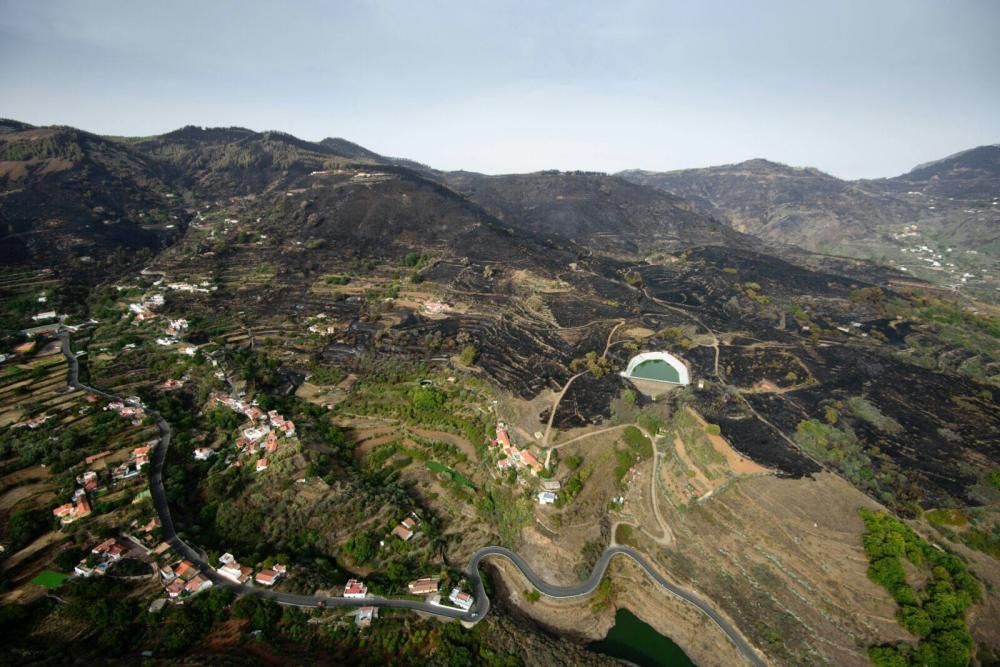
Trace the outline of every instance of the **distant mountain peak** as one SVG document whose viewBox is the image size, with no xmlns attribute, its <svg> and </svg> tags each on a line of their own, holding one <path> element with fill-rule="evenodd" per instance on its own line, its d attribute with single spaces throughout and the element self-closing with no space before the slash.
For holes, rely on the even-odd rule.
<svg viewBox="0 0 1000 667">
<path fill-rule="evenodd" d="M 373 160 L 382 160 L 384 157 L 360 145 L 343 138 L 337 137 L 328 137 L 318 142 L 318 144 L 332 150 L 341 155 L 358 158 L 365 158 Z"/>
<path fill-rule="evenodd" d="M 948 174 L 952 176 L 959 176 L 959 172 L 966 172 L 965 176 L 1000 176 L 1000 144 L 989 144 L 962 151 L 943 158 L 918 165 L 908 172 L 896 178 L 907 180 L 926 180 Z"/>
</svg>

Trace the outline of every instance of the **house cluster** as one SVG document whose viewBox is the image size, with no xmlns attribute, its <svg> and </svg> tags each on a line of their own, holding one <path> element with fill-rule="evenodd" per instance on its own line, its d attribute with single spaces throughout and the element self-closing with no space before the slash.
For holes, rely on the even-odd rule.
<svg viewBox="0 0 1000 667">
<path fill-rule="evenodd" d="M 163 391 L 173 391 L 182 388 L 187 380 L 183 379 L 178 380 L 174 379 L 168 379 L 158 385 L 157 384 L 157 388 Z"/>
<path fill-rule="evenodd" d="M 413 536 L 416 525 L 416 520 L 412 517 L 407 517 L 398 524 L 392 529 L 391 534 L 398 537 L 404 541 L 409 541 Z"/>
<path fill-rule="evenodd" d="M 135 314 L 133 323 L 139 323 L 156 317 L 155 309 L 163 306 L 165 302 L 164 297 L 160 294 L 153 294 L 142 301 L 129 304 L 129 311 Z"/>
<path fill-rule="evenodd" d="M 68 525 L 91 514 L 92 510 L 89 498 L 87 492 L 84 488 L 77 488 L 73 493 L 71 501 L 53 509 L 53 515 L 58 518 L 63 526 Z"/>
<path fill-rule="evenodd" d="M 320 313 L 313 318 L 318 321 L 311 324 L 308 328 L 309 332 L 325 335 L 335 334 L 338 330 L 336 326 L 322 321 L 326 319 L 325 313 Z"/>
<path fill-rule="evenodd" d="M 160 568 L 160 575 L 166 585 L 166 592 L 171 599 L 175 599 L 185 594 L 195 594 L 212 587 L 212 582 L 200 572 L 194 564 L 186 560 L 182 560 L 177 563 Z"/>
<path fill-rule="evenodd" d="M 196 285 L 184 281 L 180 282 L 167 283 L 167 288 L 173 291 L 177 291 L 193 293 L 208 293 L 216 288 L 211 287 L 209 281 L 203 281 Z"/>
<path fill-rule="evenodd" d="M 74 568 L 74 573 L 85 578 L 95 574 L 104 575 L 112 564 L 128 553 L 130 549 L 129 545 L 115 538 L 109 538 L 92 548 L 89 556 L 81 560 Z"/>
<path fill-rule="evenodd" d="M 184 331 L 188 329 L 189 325 L 188 321 L 183 318 L 168 320 L 168 325 L 165 332 L 170 336 L 175 337 L 179 335 Z"/>
<path fill-rule="evenodd" d="M 253 569 L 249 567 L 240 565 L 235 559 L 233 555 L 227 552 L 220 557 L 219 562 L 219 566 L 215 569 L 220 575 L 238 584 L 244 584 L 253 576 Z"/>
<path fill-rule="evenodd" d="M 124 462 L 113 468 L 111 474 L 113 482 L 119 482 L 139 475 L 143 467 L 149 463 L 149 455 L 157 441 L 153 440 L 142 446 L 134 448 L 129 454 L 128 459 Z"/>
<path fill-rule="evenodd" d="M 105 409 L 114 411 L 124 418 L 133 420 L 134 425 L 145 416 L 145 412 L 138 398 L 131 399 L 127 402 L 117 401 L 110 402 Z"/>
<path fill-rule="evenodd" d="M 211 397 L 212 402 L 224 405 L 236 412 L 242 414 L 249 419 L 249 424 L 244 427 L 235 444 L 240 453 L 259 453 L 260 455 L 256 463 L 256 472 L 262 472 L 268 468 L 267 455 L 274 453 L 278 449 L 281 437 L 293 437 L 295 433 L 295 424 L 273 409 L 265 413 L 255 402 L 248 402 L 221 392 L 212 392 Z M 206 461 L 212 454 L 208 453 L 204 447 L 195 452 L 195 458 Z"/>
<path fill-rule="evenodd" d="M 509 433 L 504 423 L 498 421 L 497 428 L 497 438 L 491 441 L 491 445 L 499 447 L 501 455 L 496 465 L 502 470 L 529 468 L 536 475 L 545 469 L 535 456 L 525 449 L 521 449 L 511 443 Z"/>
<path fill-rule="evenodd" d="M 53 416 L 43 413 L 31 418 L 14 424 L 13 428 L 21 428 L 26 427 L 33 430 L 39 427 Z"/>
<path fill-rule="evenodd" d="M 122 534 L 136 544 L 141 544 L 147 551 L 147 555 L 153 553 L 161 553 L 169 548 L 168 544 L 161 542 L 157 544 L 159 537 L 159 533 L 154 531 L 160 527 L 160 520 L 155 516 L 143 524 L 137 519 L 130 523 L 130 529 L 139 533 L 139 535 L 124 533 Z M 150 493 L 147 489 L 136 496 L 133 502 L 134 505 Z"/>
</svg>

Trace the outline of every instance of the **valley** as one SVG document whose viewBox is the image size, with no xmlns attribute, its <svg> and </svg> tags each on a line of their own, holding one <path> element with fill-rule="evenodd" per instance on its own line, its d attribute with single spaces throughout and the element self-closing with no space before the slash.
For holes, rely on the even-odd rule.
<svg viewBox="0 0 1000 667">
<path fill-rule="evenodd" d="M 88 638 L 105 655 L 240 661 L 261 651 L 328 660 L 401 656 L 404 664 L 446 664 L 453 655 L 470 655 L 463 664 L 607 664 L 607 658 L 586 650 L 625 608 L 678 645 L 697 664 L 866 664 L 886 646 L 947 648 L 939 628 L 918 636 L 901 623 L 899 600 L 871 577 L 862 509 L 899 517 L 933 547 L 954 555 L 984 589 L 960 616 L 964 656 L 1000 652 L 995 624 L 1000 493 L 1000 316 L 986 281 L 946 290 L 894 259 L 847 253 L 745 222 L 731 226 L 705 215 L 709 203 L 674 185 L 579 171 L 496 177 L 436 170 L 379 155 L 343 140 L 305 141 L 278 132 L 189 128 L 155 137 L 122 139 L 3 121 L 4 190 L 1 211 L 11 232 L 0 279 L 4 358 L 0 380 L 0 611 L 18 633 L 0 646 L 7 658 L 50 660 L 60 642 Z M 951 191 L 917 170 L 905 182 L 880 183 L 879 197 L 896 206 L 904 186 L 948 198 L 978 193 L 986 177 Z M 683 367 L 623 378 L 637 354 L 667 352 Z M 114 576 L 120 562 L 92 549 L 108 540 L 128 547 L 138 575 Z M 115 201 L 124 237 L 107 237 L 98 201 Z M 38 211 L 54 189 L 86 210 Z M 116 200 L 111 168 L 144 197 Z M 901 247 L 927 243 L 934 225 L 918 215 L 919 237 L 900 237 Z M 70 195 L 73 179 L 90 179 L 89 200 Z M 75 575 L 50 593 L 42 573 Z M 931 245 L 911 260 L 948 263 Z M 47 228 L 52 243 L 25 242 Z"/>
</svg>

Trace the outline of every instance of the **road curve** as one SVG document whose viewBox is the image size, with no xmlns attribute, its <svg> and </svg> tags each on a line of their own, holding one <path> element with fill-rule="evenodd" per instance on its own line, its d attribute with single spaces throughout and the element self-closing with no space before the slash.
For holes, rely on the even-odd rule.
<svg viewBox="0 0 1000 667">
<path fill-rule="evenodd" d="M 672 584 L 659 574 L 640 553 L 628 547 L 612 545 L 603 552 L 587 580 L 571 586 L 552 585 L 541 579 L 521 556 L 501 546 L 487 546 L 474 553 L 466 569 L 466 575 L 474 592 L 475 606 L 468 611 L 415 600 L 378 597 L 359 599 L 331 596 L 301 595 L 238 584 L 218 574 L 202 553 L 186 543 L 176 534 L 165 493 L 162 474 L 172 434 L 171 426 L 156 412 L 146 408 L 146 412 L 153 417 L 160 432 L 160 441 L 153 451 L 149 486 L 154 508 L 159 518 L 164 539 L 181 557 L 194 563 L 214 585 L 242 595 L 250 595 L 288 605 L 303 607 L 342 608 L 370 606 L 413 610 L 472 623 L 482 620 L 490 611 L 490 604 L 479 569 L 483 561 L 492 558 L 504 558 L 511 562 L 540 594 L 559 599 L 584 597 L 596 590 L 613 557 L 622 556 L 631 559 L 662 588 L 698 609 L 714 622 L 753 666 L 762 667 L 766 665 L 753 648 L 730 623 L 707 603 L 691 593 Z M 79 382 L 79 363 L 71 349 L 69 335 L 64 331 L 59 334 L 63 354 L 68 363 L 68 383 L 72 388 L 90 392 L 115 400 L 124 399 Z"/>
</svg>

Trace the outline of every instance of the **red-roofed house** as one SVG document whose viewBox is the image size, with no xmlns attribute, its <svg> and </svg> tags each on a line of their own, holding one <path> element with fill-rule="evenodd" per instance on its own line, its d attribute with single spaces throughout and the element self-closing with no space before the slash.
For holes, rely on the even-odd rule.
<svg viewBox="0 0 1000 667">
<path fill-rule="evenodd" d="M 234 560 L 217 569 L 219 574 L 237 583 L 245 583 L 253 573 L 252 568 L 242 566 Z"/>
<path fill-rule="evenodd" d="M 97 473 L 93 471 L 87 471 L 77 478 L 78 483 L 82 484 L 84 489 L 89 492 L 95 491 L 98 487 L 98 482 Z"/>
<path fill-rule="evenodd" d="M 85 464 L 89 465 L 98 460 L 105 457 L 110 455 L 112 453 L 110 450 L 106 450 L 99 453 L 89 456 L 85 458 Z"/>
<path fill-rule="evenodd" d="M 186 580 L 189 579 L 198 573 L 197 568 L 190 562 L 186 560 L 183 560 L 173 568 L 178 577 Z"/>
<path fill-rule="evenodd" d="M 193 594 L 207 589 L 212 586 L 212 582 L 199 573 L 198 575 L 188 581 L 185 587 L 186 591 Z"/>
<path fill-rule="evenodd" d="M 533 471 L 537 473 L 542 471 L 543 467 L 536 457 L 526 450 L 521 450 L 520 454 L 522 460 L 527 466 L 531 467 Z"/>
<path fill-rule="evenodd" d="M 280 580 L 284 576 L 285 568 L 283 565 L 276 565 L 274 568 L 262 570 L 256 574 L 255 581 L 260 584 L 271 587 Z M 281 569 L 280 573 L 278 570 L 279 566 Z"/>
<path fill-rule="evenodd" d="M 111 560 L 119 560 L 128 550 L 127 546 L 118 542 L 116 538 L 110 538 L 92 548 L 92 553 L 99 555 L 104 554 Z"/>
<path fill-rule="evenodd" d="M 67 517 L 72 513 L 75 505 L 71 502 L 62 505 L 52 510 L 54 516 L 61 518 Z"/>
<path fill-rule="evenodd" d="M 81 488 L 75 496 L 75 502 L 65 504 L 58 507 L 53 510 L 53 515 L 60 518 L 62 525 L 67 525 L 90 514 L 91 508 L 85 492 Z"/>
<path fill-rule="evenodd" d="M 170 598 L 175 598 L 181 595 L 185 589 L 185 582 L 179 578 L 175 578 L 169 585 L 166 590 Z"/>
<path fill-rule="evenodd" d="M 359 581 L 351 578 L 347 583 L 344 590 L 344 597 L 358 599 L 367 597 L 367 588 L 362 581 Z"/>
<path fill-rule="evenodd" d="M 395 526 L 392 531 L 392 534 L 397 536 L 404 541 L 407 541 L 413 537 L 413 531 L 407 528 L 401 524 Z"/>
</svg>

